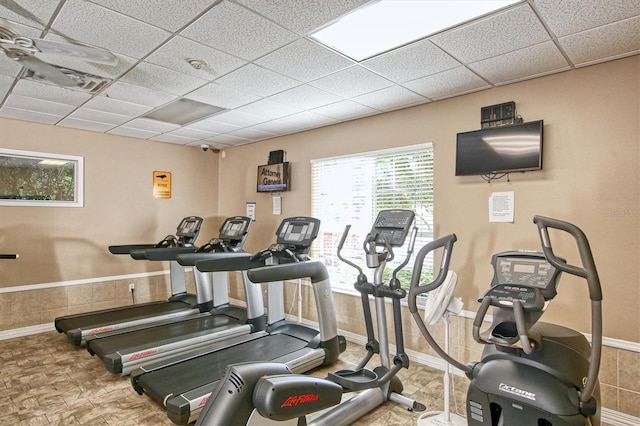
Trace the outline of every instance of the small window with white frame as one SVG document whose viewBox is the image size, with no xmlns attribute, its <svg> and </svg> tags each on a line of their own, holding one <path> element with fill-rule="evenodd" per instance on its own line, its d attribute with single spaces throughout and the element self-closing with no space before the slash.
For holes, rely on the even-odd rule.
<svg viewBox="0 0 640 426">
<path fill-rule="evenodd" d="M 398 276 L 403 288 L 408 289 L 414 257 L 421 247 L 433 240 L 433 144 L 428 143 L 399 148 L 315 160 L 311 160 L 312 186 L 312 216 L 321 220 L 320 233 L 312 248 L 312 257 L 323 261 L 328 268 L 333 289 L 351 292 L 356 279 L 356 271 L 337 258 L 337 247 L 347 224 L 351 225 L 348 238 L 342 251 L 342 256 L 351 260 L 365 268 L 364 253 L 362 244 L 379 210 L 398 208 L 413 210 L 416 214 L 415 224 L 418 230 L 412 259 Z M 430 282 L 433 272 L 433 259 L 426 259 L 421 282 Z M 394 254 L 398 264 L 406 255 L 407 243 Z M 389 274 L 395 266 L 395 260 L 387 270 Z"/>
<path fill-rule="evenodd" d="M 35 206 L 58 207 L 83 207 L 83 157 L 57 154 L 14 150 L 0 148 L 0 206 Z"/>
</svg>

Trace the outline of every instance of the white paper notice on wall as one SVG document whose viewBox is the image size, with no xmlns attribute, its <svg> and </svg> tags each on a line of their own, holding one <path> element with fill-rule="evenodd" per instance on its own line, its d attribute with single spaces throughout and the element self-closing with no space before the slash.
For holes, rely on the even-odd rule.
<svg viewBox="0 0 640 426">
<path fill-rule="evenodd" d="M 247 217 L 248 217 L 254 221 L 256 220 L 256 202 L 246 202 L 246 213 Z"/>
<path fill-rule="evenodd" d="M 279 196 L 274 196 L 273 198 L 272 205 L 272 209 L 273 215 L 281 215 L 282 208 L 281 201 L 281 197 Z"/>
<path fill-rule="evenodd" d="M 489 200 L 489 222 L 508 222 L 513 223 L 514 219 L 514 191 L 509 191 L 507 192 L 495 192 L 490 195 Z"/>
</svg>

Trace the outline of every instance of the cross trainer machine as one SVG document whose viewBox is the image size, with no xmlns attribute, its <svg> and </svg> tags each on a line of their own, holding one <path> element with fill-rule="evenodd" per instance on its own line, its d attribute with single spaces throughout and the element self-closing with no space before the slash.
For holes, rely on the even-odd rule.
<svg viewBox="0 0 640 426">
<path fill-rule="evenodd" d="M 101 359 L 110 372 L 126 375 L 139 366 L 153 361 L 157 361 L 232 337 L 245 335 L 257 331 L 264 330 L 267 322 L 260 288 L 252 284 L 243 272 L 244 286 L 247 302 L 247 308 L 229 304 L 228 290 L 228 272 L 202 272 L 195 269 L 194 274 L 196 278 L 197 295 L 208 294 L 207 303 L 199 304 L 201 314 L 148 324 L 138 327 L 131 327 L 114 332 L 100 333 L 90 336 L 86 340 L 87 351 Z M 181 247 L 148 250 L 141 254 L 150 260 L 161 261 L 176 261 L 179 255 L 188 258 L 204 259 L 214 256 L 221 259 L 240 253 L 252 221 L 249 217 L 235 216 L 226 219 L 220 228 L 220 235 L 197 249 Z"/>
<path fill-rule="evenodd" d="M 516 251 L 495 254 L 492 258 L 494 274 L 490 289 L 478 300 L 481 304 L 473 322 L 473 336 L 475 341 L 485 346 L 481 361 L 465 365 L 451 357 L 434 340 L 417 311 L 417 295 L 431 293 L 445 283 L 453 246 L 456 239 L 454 234 L 443 237 L 425 246 L 418 253 L 412 277 L 409 295 L 409 309 L 425 339 L 442 358 L 462 371 L 471 380 L 467 395 L 467 425 L 499 426 L 506 425 L 556 426 L 565 425 L 600 425 L 598 374 L 601 354 L 602 337 L 601 286 L 588 241 L 584 233 L 575 225 L 559 220 L 535 215 L 533 220 L 537 227 L 543 252 Z M 550 301 L 555 297 L 561 272 L 585 278 L 591 302 L 592 332 L 592 345 L 581 333 L 562 326 L 538 321 Z M 567 233 L 575 240 L 581 265 L 576 267 L 554 254 L 548 229 Z M 440 247 L 444 248 L 439 274 L 432 284 L 419 285 L 419 275 L 426 254 Z M 493 308 L 492 323 L 486 331 L 480 331 L 489 307 Z"/>
<path fill-rule="evenodd" d="M 60 333 L 65 333 L 71 343 L 77 346 L 84 344 L 86 338 L 100 332 L 112 331 L 182 316 L 197 314 L 197 296 L 187 293 L 184 268 L 176 262 L 170 262 L 170 277 L 172 296 L 166 301 L 152 302 L 123 307 L 100 310 L 77 314 L 58 317 L 54 321 L 55 328 Z M 203 219 L 196 216 L 189 216 L 182 219 L 177 228 L 176 234 L 167 236 L 156 244 L 110 245 L 109 252 L 116 255 L 130 255 L 134 251 L 139 250 L 159 249 L 169 247 L 193 247 L 199 233 Z M 145 259 L 141 254 L 136 259 Z"/>
<path fill-rule="evenodd" d="M 415 213 L 409 210 L 394 209 L 380 211 L 363 245 L 367 267 L 373 269 L 374 279 L 371 283 L 360 267 L 339 255 L 351 226 L 347 226 L 339 244 L 338 253 L 340 259 L 359 271 L 355 288 L 360 292 L 364 312 L 368 341 L 366 345 L 367 353 L 355 368 L 336 371 L 323 378 L 294 374 L 284 366 L 273 363 L 246 363 L 229 365 L 224 378 L 212 394 L 196 424 L 208 426 L 234 424 L 266 424 L 269 420 L 276 421 L 296 420 L 298 425 L 348 425 L 389 400 L 401 404 L 410 410 L 421 411 L 425 409 L 424 405 L 401 395 L 403 386 L 396 374 L 402 369 L 409 367 L 409 360 L 404 348 L 400 310 L 400 300 L 406 296 L 406 291 L 401 288 L 397 273 L 405 267 L 411 256 L 417 228 L 412 229 Z M 383 277 L 386 266 L 394 258 L 393 247 L 402 247 L 410 233 L 406 257 L 392 272 L 389 284 L 384 284 Z M 395 334 L 397 354 L 390 360 L 385 303 L 386 298 L 391 299 L 393 311 L 393 326 Z M 369 295 L 374 297 L 379 341 L 375 338 L 373 320 L 369 303 Z M 379 354 L 380 365 L 372 369 L 365 368 L 375 354 Z M 353 397 L 341 402 L 343 393 L 357 392 Z M 249 272 L 250 277 L 270 268 L 265 267 Z M 307 421 L 306 417 L 310 412 L 318 415 Z M 271 268 L 286 269 L 288 264 Z"/>
</svg>

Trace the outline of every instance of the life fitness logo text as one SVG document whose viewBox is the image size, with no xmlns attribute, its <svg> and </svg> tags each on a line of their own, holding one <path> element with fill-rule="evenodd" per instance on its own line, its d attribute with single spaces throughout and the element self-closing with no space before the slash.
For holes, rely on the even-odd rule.
<svg viewBox="0 0 640 426">
<path fill-rule="evenodd" d="M 319 398 L 319 394 L 305 394 L 301 395 L 296 395 L 288 397 L 286 401 L 280 407 L 288 407 L 295 406 L 301 404 L 317 401 Z"/>
<path fill-rule="evenodd" d="M 97 328 L 90 331 L 89 334 L 92 334 L 90 335 L 106 332 L 111 331 L 115 328 L 112 326 L 107 326 L 105 327 Z"/>
<path fill-rule="evenodd" d="M 504 392 L 522 397 L 531 400 L 535 401 L 536 397 L 535 393 L 527 391 L 502 383 L 501 382 L 498 389 Z"/>
<path fill-rule="evenodd" d="M 149 350 L 148 350 L 136 353 L 132 355 L 131 354 L 130 360 L 134 360 L 153 355 L 157 353 L 157 350 L 153 349 Z"/>
</svg>

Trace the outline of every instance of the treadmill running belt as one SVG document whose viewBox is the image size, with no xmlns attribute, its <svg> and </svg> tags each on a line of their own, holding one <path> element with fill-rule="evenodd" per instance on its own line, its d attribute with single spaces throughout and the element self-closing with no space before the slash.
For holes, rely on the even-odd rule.
<svg viewBox="0 0 640 426">
<path fill-rule="evenodd" d="M 100 311 L 93 314 L 84 315 L 73 318 L 60 318 L 56 323 L 56 327 L 60 332 L 64 332 L 78 328 L 93 328 L 102 324 L 110 324 L 137 318 L 170 313 L 184 310 L 189 308 L 189 304 L 181 301 L 177 301 L 171 302 L 166 301 L 162 302 L 133 306 L 122 309 Z"/>
<path fill-rule="evenodd" d="M 304 348 L 308 345 L 307 341 L 289 335 L 278 334 L 270 335 L 234 346 L 162 369 L 141 375 L 138 379 L 138 384 L 144 389 L 146 394 L 160 404 L 164 405 L 165 396 L 172 394 L 175 396 L 211 382 L 219 380 L 222 376 L 227 365 L 235 363 L 258 361 L 269 361 Z"/>
<path fill-rule="evenodd" d="M 150 345 L 155 343 L 156 345 L 171 343 L 175 341 L 180 341 L 187 337 L 195 337 L 212 333 L 221 328 L 227 326 L 241 324 L 243 319 L 234 318 L 226 315 L 216 315 L 189 319 L 169 324 L 163 324 L 143 329 L 88 341 L 89 349 L 102 358 L 107 354 L 118 351 L 122 352 L 145 345 Z"/>
</svg>

